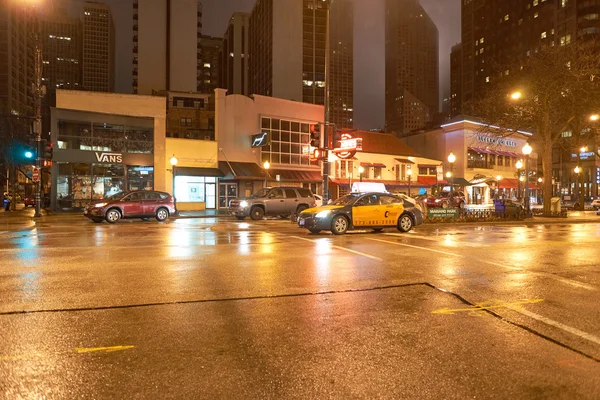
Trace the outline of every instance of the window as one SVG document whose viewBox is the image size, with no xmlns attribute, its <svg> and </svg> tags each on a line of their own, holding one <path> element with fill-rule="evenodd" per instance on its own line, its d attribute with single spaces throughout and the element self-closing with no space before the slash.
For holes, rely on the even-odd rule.
<svg viewBox="0 0 600 400">
<path fill-rule="evenodd" d="M 543 39 L 547 37 L 547 32 L 545 31 L 541 33 L 541 38 Z"/>
<path fill-rule="evenodd" d="M 509 19 L 509 14 L 506 14 L 504 17 L 504 21 L 508 21 Z"/>
<path fill-rule="evenodd" d="M 293 198 L 297 198 L 296 191 L 293 189 L 285 189 L 285 197 L 289 199 Z"/>
<path fill-rule="evenodd" d="M 268 198 L 282 199 L 284 198 L 282 189 L 274 189 L 269 193 Z"/>
<path fill-rule="evenodd" d="M 296 121 L 274 119 L 263 117 L 261 121 L 262 132 L 270 133 L 271 137 L 271 144 L 261 148 L 262 158 L 262 162 L 268 161 L 273 164 L 312 165 L 318 165 L 318 161 L 310 161 L 308 155 L 305 151 L 310 141 L 309 125 L 314 122 L 301 123 Z"/>
<path fill-rule="evenodd" d="M 192 119 L 190 118 L 180 118 L 180 126 L 185 127 L 191 127 L 192 125 Z"/>
<path fill-rule="evenodd" d="M 379 196 L 380 202 L 381 205 L 385 205 L 399 203 L 403 202 L 402 199 L 397 198 L 392 196 L 384 195 Z"/>
<path fill-rule="evenodd" d="M 382 167 L 374 167 L 374 177 L 378 179 L 381 179 L 382 175 Z"/>
<path fill-rule="evenodd" d="M 305 188 L 298 188 L 297 190 L 301 197 L 307 198 L 312 196 L 312 194 L 310 190 Z"/>
<path fill-rule="evenodd" d="M 499 166 L 503 166 L 503 159 L 504 157 L 502 155 L 498 155 L 497 160 L 497 165 Z"/>
<path fill-rule="evenodd" d="M 379 200 L 377 195 L 368 195 L 359 199 L 356 203 L 357 207 L 358 206 L 379 205 Z"/>
</svg>

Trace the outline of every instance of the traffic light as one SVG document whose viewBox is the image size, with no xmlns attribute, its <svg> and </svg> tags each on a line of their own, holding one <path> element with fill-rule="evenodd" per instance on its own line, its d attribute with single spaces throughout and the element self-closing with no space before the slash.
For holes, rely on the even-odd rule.
<svg viewBox="0 0 600 400">
<path fill-rule="evenodd" d="M 24 157 L 27 159 L 33 159 L 34 157 L 34 153 L 30 150 L 26 150 L 24 153 Z"/>
<path fill-rule="evenodd" d="M 44 141 L 43 146 L 44 144 L 44 156 L 43 158 L 47 160 L 52 160 L 53 156 L 53 142 L 49 141 Z"/>
<path fill-rule="evenodd" d="M 321 135 L 320 124 L 311 124 L 310 127 L 310 144 L 311 146 L 316 148 L 321 147 Z"/>
<path fill-rule="evenodd" d="M 315 148 L 313 152 L 312 159 L 315 160 L 320 160 L 327 159 L 328 157 L 328 150 L 320 148 Z"/>
<path fill-rule="evenodd" d="M 341 131 L 337 131 L 333 134 L 333 138 L 332 149 L 337 149 L 341 147 L 342 133 Z"/>
</svg>

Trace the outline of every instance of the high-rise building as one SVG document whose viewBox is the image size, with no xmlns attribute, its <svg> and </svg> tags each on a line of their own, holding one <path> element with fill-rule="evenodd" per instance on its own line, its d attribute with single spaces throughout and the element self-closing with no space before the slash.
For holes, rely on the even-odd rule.
<svg viewBox="0 0 600 400">
<path fill-rule="evenodd" d="M 115 86 L 115 29 L 111 12 L 110 7 L 104 4 L 95 2 L 85 2 L 83 9 L 83 55 L 82 74 L 83 88 L 89 91 L 110 92 L 114 92 Z"/>
<path fill-rule="evenodd" d="M 200 62 L 201 58 L 202 6 L 200 0 L 133 0 L 133 92 L 141 94 L 150 94 L 154 91 L 167 90 L 193 92 L 197 90 L 201 66 Z"/>
<path fill-rule="evenodd" d="M 401 136 L 407 134 L 412 130 L 422 128 L 432 121 L 439 109 L 439 57 L 438 53 L 439 43 L 439 34 L 436 26 L 420 4 L 418 0 L 386 0 L 385 33 L 386 37 L 385 52 L 386 56 L 385 67 L 386 92 L 385 97 L 386 130 L 392 131 Z"/>
<path fill-rule="evenodd" d="M 249 95 L 248 64 L 249 36 L 248 32 L 250 15 L 247 13 L 236 12 L 231 16 L 227 30 L 224 35 L 220 58 L 220 67 L 221 71 L 220 76 L 221 81 L 219 85 L 222 88 L 227 89 L 228 94 L 238 94 Z"/>
<path fill-rule="evenodd" d="M 354 44 L 354 3 L 350 0 L 337 0 L 332 3 L 330 13 L 330 58 L 328 75 L 330 80 L 329 89 L 329 121 L 334 123 L 337 128 L 353 128 L 354 112 L 354 98 L 353 94 L 354 88 L 353 48 Z"/>
<path fill-rule="evenodd" d="M 462 96 L 462 46 L 460 43 L 453 46 L 451 50 L 450 71 L 451 69 L 450 82 L 450 108 L 449 112 L 452 117 L 459 115 L 463 111 L 461 110 Z"/>
<path fill-rule="evenodd" d="M 202 35 L 200 41 L 200 57 L 198 65 L 197 86 L 196 90 L 201 93 L 210 94 L 214 94 L 214 90 L 219 87 L 220 75 L 220 61 L 223 44 L 223 40 L 222 38 L 205 35 Z"/>
<path fill-rule="evenodd" d="M 0 6 L 0 115 L 27 116 L 33 116 L 33 97 L 30 89 L 34 76 L 34 33 L 37 28 L 35 14 L 33 9 L 13 2 L 1 1 Z"/>
<path fill-rule="evenodd" d="M 55 106 L 55 97 L 56 89 L 66 89 L 77 90 L 82 87 L 82 23 L 80 19 L 70 17 L 63 3 L 57 2 L 44 8 L 40 20 L 42 48 L 42 82 L 46 87 L 46 94 L 43 98 L 42 111 L 42 132 L 46 133 L 50 131 L 50 108 Z"/>
</svg>

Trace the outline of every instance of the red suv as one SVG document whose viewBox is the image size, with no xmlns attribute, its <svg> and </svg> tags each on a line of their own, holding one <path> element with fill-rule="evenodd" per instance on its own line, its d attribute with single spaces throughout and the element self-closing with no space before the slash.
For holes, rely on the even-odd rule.
<svg viewBox="0 0 600 400">
<path fill-rule="evenodd" d="M 428 197 L 425 201 L 428 208 L 446 208 L 453 207 L 464 208 L 466 203 L 466 197 L 462 191 L 454 191 L 453 193 L 452 200 L 450 197 L 450 193 L 447 191 L 442 191 L 436 196 L 432 196 Z"/>
<path fill-rule="evenodd" d="M 150 191 L 133 191 L 118 193 L 89 205 L 84 211 L 84 215 L 93 221 L 99 223 L 105 220 L 110 223 L 116 223 L 122 218 L 140 218 L 143 220 L 148 220 L 153 217 L 160 221 L 164 221 L 171 215 L 176 214 L 175 200 L 172 196 L 164 192 Z"/>
</svg>

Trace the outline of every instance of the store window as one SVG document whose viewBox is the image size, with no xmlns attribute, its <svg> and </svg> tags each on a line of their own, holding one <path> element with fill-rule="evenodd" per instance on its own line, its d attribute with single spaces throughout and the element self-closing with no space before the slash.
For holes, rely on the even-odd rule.
<svg viewBox="0 0 600 400">
<path fill-rule="evenodd" d="M 154 180 L 154 168 L 150 166 L 128 166 L 127 169 L 127 184 L 128 190 L 153 190 L 154 186 L 153 184 Z"/>
<path fill-rule="evenodd" d="M 311 161 L 307 152 L 310 140 L 309 123 L 267 118 L 261 118 L 261 132 L 270 134 L 271 140 L 271 144 L 261 148 L 262 156 L 262 162 L 268 161 L 273 164 L 310 165 L 318 165 L 318 161 Z"/>
<path fill-rule="evenodd" d="M 175 197 L 177 202 L 196 202 L 205 203 L 207 209 L 212 209 L 216 208 L 217 194 L 216 188 L 217 180 L 215 177 L 183 176 L 175 176 Z"/>
<path fill-rule="evenodd" d="M 82 209 L 92 202 L 96 201 L 120 192 L 124 191 L 124 168 L 122 164 L 92 164 L 70 163 L 59 163 L 57 180 L 56 193 L 57 204 L 60 209 Z"/>
</svg>

